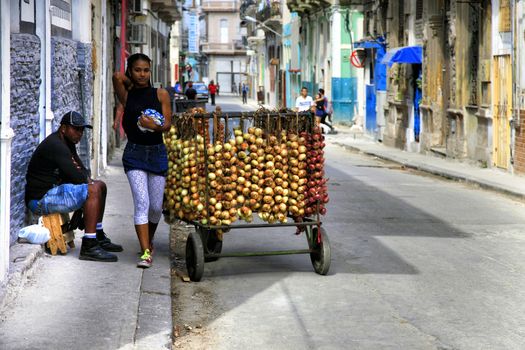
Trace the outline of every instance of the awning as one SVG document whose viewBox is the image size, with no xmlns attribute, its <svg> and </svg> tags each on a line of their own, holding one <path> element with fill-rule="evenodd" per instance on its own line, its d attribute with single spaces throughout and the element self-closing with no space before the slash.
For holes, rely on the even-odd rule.
<svg viewBox="0 0 525 350">
<path fill-rule="evenodd" d="M 376 49 L 382 47 L 382 44 L 376 41 L 360 41 L 358 42 L 354 42 L 354 46 L 355 48 L 368 49 Z"/>
<path fill-rule="evenodd" d="M 422 64 L 422 46 L 408 46 L 406 47 L 400 47 L 388 50 L 381 62 L 382 63 L 391 66 L 395 63 Z"/>
<path fill-rule="evenodd" d="M 371 38 L 369 37 L 356 42 L 354 42 L 354 48 L 371 49 L 377 49 L 385 46 L 384 40 L 382 37 L 376 38 Z"/>
</svg>

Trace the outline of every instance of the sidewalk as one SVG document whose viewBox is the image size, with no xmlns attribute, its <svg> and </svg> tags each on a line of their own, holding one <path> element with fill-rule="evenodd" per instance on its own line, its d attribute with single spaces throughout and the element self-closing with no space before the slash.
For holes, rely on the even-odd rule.
<svg viewBox="0 0 525 350">
<path fill-rule="evenodd" d="M 104 263 L 78 260 L 82 233 L 76 231 L 75 247 L 64 256 L 52 256 L 42 253 L 40 246 L 14 244 L 10 261 L 19 260 L 17 268 L 11 269 L 9 279 L 8 304 L 0 312 L 0 349 L 162 349 L 171 348 L 171 310 L 169 240 L 169 227 L 162 220 L 157 231 L 153 268 L 145 270 L 136 267 L 139 247 L 133 225 L 133 207 L 130 189 L 121 164 L 121 150 L 117 150 L 102 180 L 106 182 L 108 189 L 104 228 L 113 241 L 123 245 L 125 251 L 117 254 L 120 260 L 116 263 Z"/>
<path fill-rule="evenodd" d="M 407 168 L 414 169 L 457 181 L 476 185 L 482 188 L 513 196 L 519 199 L 525 199 L 525 177 L 514 175 L 499 169 L 493 168 L 482 168 L 463 162 L 451 159 L 445 159 L 434 156 L 408 152 L 391 147 L 386 146 L 373 140 L 369 136 L 351 131 L 348 126 L 335 125 L 338 134 L 332 135 L 326 135 L 326 141 L 356 151 L 400 164 Z"/>
</svg>

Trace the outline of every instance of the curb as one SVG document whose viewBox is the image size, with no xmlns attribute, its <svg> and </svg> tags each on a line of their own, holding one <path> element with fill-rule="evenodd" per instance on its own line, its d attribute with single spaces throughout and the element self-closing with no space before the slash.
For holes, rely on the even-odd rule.
<svg viewBox="0 0 525 350">
<path fill-rule="evenodd" d="M 44 250 L 42 245 L 26 244 L 16 243 L 11 246 L 9 252 L 10 262 L 9 271 L 5 283 L 0 288 L 0 311 L 2 311 L 7 305 L 15 300 L 20 290 L 24 285 L 28 277 L 30 277 L 35 271 L 38 265 L 38 261 L 44 254 Z"/>
<path fill-rule="evenodd" d="M 441 177 L 450 180 L 477 186 L 483 189 L 511 196 L 520 200 L 525 200 L 525 193 L 520 192 L 504 188 L 498 185 L 496 185 L 459 174 L 456 174 L 429 166 L 415 164 L 400 160 L 395 157 L 382 154 L 378 152 L 364 150 L 358 147 L 345 144 L 341 142 L 335 141 L 332 143 L 348 150 L 355 151 L 365 155 L 372 156 L 399 164 L 407 168 L 420 171 Z"/>
</svg>

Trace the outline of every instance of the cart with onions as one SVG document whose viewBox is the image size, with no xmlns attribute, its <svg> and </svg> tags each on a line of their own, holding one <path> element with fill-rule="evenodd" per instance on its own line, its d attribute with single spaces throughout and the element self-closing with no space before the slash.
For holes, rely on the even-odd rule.
<svg viewBox="0 0 525 350">
<path fill-rule="evenodd" d="M 169 169 L 166 183 L 164 208 L 167 221 L 180 220 L 194 228 L 186 241 L 186 265 L 191 281 L 200 281 L 204 272 L 204 264 L 225 257 L 236 257 L 304 254 L 309 255 L 315 272 L 325 276 L 330 269 L 331 255 L 329 239 L 322 225 L 321 216 L 327 213 L 324 205 L 328 202 L 327 181 L 324 172 L 324 138 L 319 127 L 315 125 L 315 118 L 308 112 L 298 113 L 287 110 L 271 111 L 262 109 L 254 112 L 207 113 L 202 109 L 194 109 L 188 112 L 174 114 L 172 128 L 163 135 L 168 149 Z M 222 252 L 224 234 L 235 229 L 253 229 L 270 227 L 288 228 L 295 227 L 297 236 L 304 232 L 308 245 L 306 249 L 242 252 Z"/>
</svg>

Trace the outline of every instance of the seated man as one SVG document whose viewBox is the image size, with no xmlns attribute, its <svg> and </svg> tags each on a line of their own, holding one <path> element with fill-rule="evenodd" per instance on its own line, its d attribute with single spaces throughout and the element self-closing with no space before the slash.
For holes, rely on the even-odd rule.
<svg viewBox="0 0 525 350">
<path fill-rule="evenodd" d="M 81 140 L 85 127 L 92 128 L 79 113 L 71 111 L 62 116 L 60 128 L 40 143 L 34 152 L 28 166 L 26 177 L 25 201 L 29 209 L 36 215 L 45 215 L 53 213 L 68 213 L 82 208 L 84 217 L 85 233 L 82 240 L 79 259 L 96 261 L 113 262 L 118 260 L 117 256 L 107 251 L 118 252 L 123 251 L 122 246 L 112 243 L 103 231 L 102 222 L 105 207 L 106 195 L 106 186 L 104 182 L 91 179 L 88 171 L 83 164 L 77 153 L 75 145 Z"/>
</svg>

